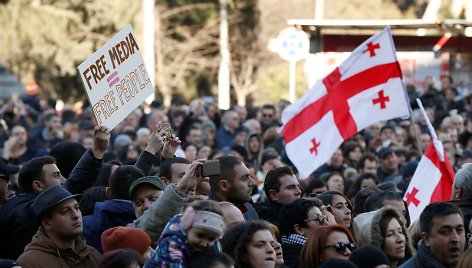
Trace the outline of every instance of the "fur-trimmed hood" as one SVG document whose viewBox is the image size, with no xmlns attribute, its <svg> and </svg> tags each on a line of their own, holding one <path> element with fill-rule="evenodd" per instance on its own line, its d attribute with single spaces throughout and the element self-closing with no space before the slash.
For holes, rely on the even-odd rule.
<svg viewBox="0 0 472 268">
<path fill-rule="evenodd" d="M 381 231 L 380 227 L 380 223 L 382 219 L 388 217 L 392 217 L 396 219 L 400 223 L 404 235 L 406 240 L 405 247 L 405 260 L 411 258 L 414 254 L 414 250 L 411 244 L 411 240 L 403 219 L 399 213 L 393 208 L 388 206 L 387 206 L 378 210 L 360 214 L 354 218 L 353 223 L 353 229 L 356 240 L 359 246 L 362 246 L 370 244 L 382 250 L 383 248 L 385 238 Z"/>
</svg>

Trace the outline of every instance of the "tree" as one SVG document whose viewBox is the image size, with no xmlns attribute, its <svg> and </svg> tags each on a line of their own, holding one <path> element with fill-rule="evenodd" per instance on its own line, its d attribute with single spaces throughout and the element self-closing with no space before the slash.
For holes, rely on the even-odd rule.
<svg viewBox="0 0 472 268">
<path fill-rule="evenodd" d="M 78 78 L 76 67 L 114 34 L 136 17 L 139 6 L 135 1 L 101 1 L 83 0 L 31 1 L 21 0 L 19 1 L 8 1 L 0 6 L 0 31 L 2 35 L 0 42 L 0 58 L 4 60 L 8 69 L 24 83 L 32 79 L 36 79 L 43 90 L 43 94 L 55 97 L 78 99 L 85 97 L 82 86 Z"/>
</svg>

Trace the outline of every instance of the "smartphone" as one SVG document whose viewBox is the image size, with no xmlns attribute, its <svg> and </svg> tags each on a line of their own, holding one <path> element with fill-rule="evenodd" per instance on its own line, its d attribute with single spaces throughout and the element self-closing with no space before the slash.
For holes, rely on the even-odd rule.
<svg viewBox="0 0 472 268">
<path fill-rule="evenodd" d="M 220 168 L 219 161 L 217 160 L 210 160 L 203 163 L 201 170 L 202 177 L 206 177 L 218 175 L 220 174 Z"/>
</svg>

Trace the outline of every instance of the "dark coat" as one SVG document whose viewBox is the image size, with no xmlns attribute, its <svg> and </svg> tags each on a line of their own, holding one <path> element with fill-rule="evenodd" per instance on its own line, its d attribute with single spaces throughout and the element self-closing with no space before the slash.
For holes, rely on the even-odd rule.
<svg viewBox="0 0 472 268">
<path fill-rule="evenodd" d="M 464 225 L 466 233 L 470 232 L 469 227 L 469 223 L 472 218 L 472 198 L 468 198 L 464 199 L 456 200 L 449 201 L 457 205 L 461 211 L 463 215 L 464 221 Z"/>
<path fill-rule="evenodd" d="M 26 245 L 30 243 L 32 238 L 38 230 L 39 223 L 35 221 L 35 214 L 33 208 L 33 202 L 37 195 L 36 193 L 18 193 L 8 200 L 0 210 L 0 256 L 3 258 L 16 260 L 23 252 Z"/>
<path fill-rule="evenodd" d="M 255 202 L 254 207 L 256 211 L 259 216 L 259 218 L 267 221 L 277 226 L 278 226 L 279 217 L 280 209 L 282 206 L 281 204 L 270 201 L 266 201 L 268 202 L 262 202 L 256 203 Z"/>
<path fill-rule="evenodd" d="M 439 260 L 435 258 L 431 251 L 429 249 L 423 242 L 424 241 L 420 241 L 418 248 L 417 255 L 407 261 L 398 267 L 401 268 L 428 268 L 432 267 L 437 268 L 446 268 L 446 266 L 442 264 Z"/>
<path fill-rule="evenodd" d="M 301 267 L 300 256 L 304 245 L 298 244 L 288 244 L 282 243 L 283 257 L 284 261 L 284 265 L 285 265 L 291 268 L 296 268 Z"/>
</svg>

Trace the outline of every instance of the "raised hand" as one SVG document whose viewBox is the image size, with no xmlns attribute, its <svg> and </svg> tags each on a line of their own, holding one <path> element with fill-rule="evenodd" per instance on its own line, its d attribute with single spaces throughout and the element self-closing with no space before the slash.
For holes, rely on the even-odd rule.
<svg viewBox="0 0 472 268">
<path fill-rule="evenodd" d="M 178 183 L 176 187 L 177 190 L 182 193 L 188 193 L 191 189 L 195 189 L 198 184 L 203 178 L 201 177 L 201 173 L 200 171 L 201 167 L 205 161 L 205 160 L 201 159 L 197 159 L 191 164 L 180 181 Z"/>
<path fill-rule="evenodd" d="M 172 158 L 175 154 L 178 148 L 181 143 L 180 139 L 177 137 L 172 137 L 165 141 L 163 149 L 162 157 L 166 159 Z"/>
<path fill-rule="evenodd" d="M 148 143 L 145 149 L 145 151 L 146 151 L 154 155 L 160 151 L 163 148 L 164 144 L 165 133 L 163 130 L 159 132 L 158 131 L 160 122 L 156 123 L 156 127 L 152 130 L 151 134 L 148 139 Z"/>
<path fill-rule="evenodd" d="M 94 129 L 93 143 L 92 150 L 94 157 L 98 159 L 102 159 L 104 155 L 108 148 L 110 141 L 110 133 L 109 129 L 102 125 L 97 125 Z"/>
</svg>

